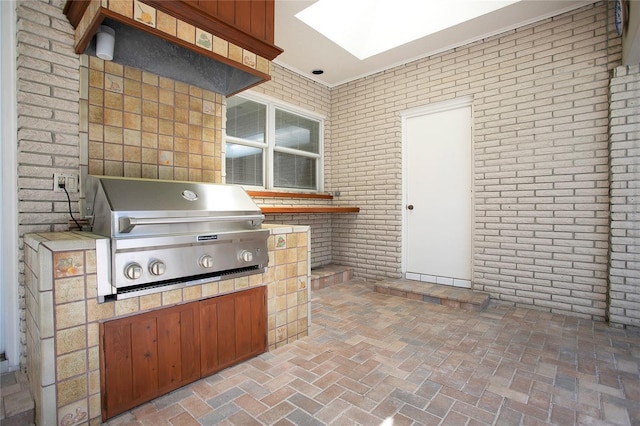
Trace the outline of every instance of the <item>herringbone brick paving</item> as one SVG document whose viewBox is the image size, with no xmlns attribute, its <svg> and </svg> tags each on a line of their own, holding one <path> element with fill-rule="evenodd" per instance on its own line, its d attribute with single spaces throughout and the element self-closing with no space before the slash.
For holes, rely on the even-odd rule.
<svg viewBox="0 0 640 426">
<path fill-rule="evenodd" d="M 640 330 L 612 328 L 603 323 L 493 303 L 483 312 L 470 312 L 373 292 L 371 284 L 354 280 L 312 292 L 312 334 L 308 337 L 194 383 L 111 420 L 108 425 L 320 425 L 324 424 L 347 425 L 413 425 L 548 425 L 640 425 Z"/>
</svg>

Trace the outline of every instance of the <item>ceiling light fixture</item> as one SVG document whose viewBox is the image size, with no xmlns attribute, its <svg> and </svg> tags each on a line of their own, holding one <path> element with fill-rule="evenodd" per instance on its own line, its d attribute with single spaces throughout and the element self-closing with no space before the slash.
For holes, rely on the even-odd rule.
<svg viewBox="0 0 640 426">
<path fill-rule="evenodd" d="M 448 0 L 444 1 L 390 0 L 320 0 L 295 15 L 299 19 L 358 58 L 362 60 L 391 49 L 515 3 L 521 0 Z"/>
<path fill-rule="evenodd" d="M 109 61 L 113 60 L 114 49 L 115 41 L 115 31 L 110 27 L 103 25 L 101 25 L 96 35 L 96 55 L 101 59 Z"/>
</svg>

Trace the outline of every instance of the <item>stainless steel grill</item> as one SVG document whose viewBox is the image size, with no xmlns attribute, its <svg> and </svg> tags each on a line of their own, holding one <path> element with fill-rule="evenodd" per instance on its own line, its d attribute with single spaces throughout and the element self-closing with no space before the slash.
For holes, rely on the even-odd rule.
<svg viewBox="0 0 640 426">
<path fill-rule="evenodd" d="M 125 298 L 191 285 L 264 272 L 268 263 L 267 240 L 270 231 L 260 228 L 264 218 L 259 208 L 240 186 L 230 185 L 108 177 L 88 176 L 84 183 L 87 213 L 94 233 L 108 237 L 97 242 L 98 294 L 100 301 Z"/>
</svg>

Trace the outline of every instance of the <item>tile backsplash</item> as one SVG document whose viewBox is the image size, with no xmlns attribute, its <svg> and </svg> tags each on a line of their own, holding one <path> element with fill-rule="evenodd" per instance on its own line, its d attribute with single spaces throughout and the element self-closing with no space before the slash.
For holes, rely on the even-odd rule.
<svg viewBox="0 0 640 426">
<path fill-rule="evenodd" d="M 81 167 L 86 167 L 87 174 L 222 183 L 223 95 L 134 68 L 84 55 L 81 60 Z"/>
</svg>

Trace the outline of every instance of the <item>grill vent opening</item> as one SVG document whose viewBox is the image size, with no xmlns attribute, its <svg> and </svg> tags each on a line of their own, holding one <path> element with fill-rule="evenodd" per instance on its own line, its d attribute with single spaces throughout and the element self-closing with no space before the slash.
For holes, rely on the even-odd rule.
<svg viewBox="0 0 640 426">
<path fill-rule="evenodd" d="M 255 265 L 251 266 L 209 273 L 156 282 L 149 284 L 144 284 L 122 288 L 118 289 L 117 294 L 104 297 L 104 301 L 128 298 L 143 295 L 199 284 L 233 278 L 260 273 L 264 272 L 266 268 L 262 265 Z"/>
</svg>

